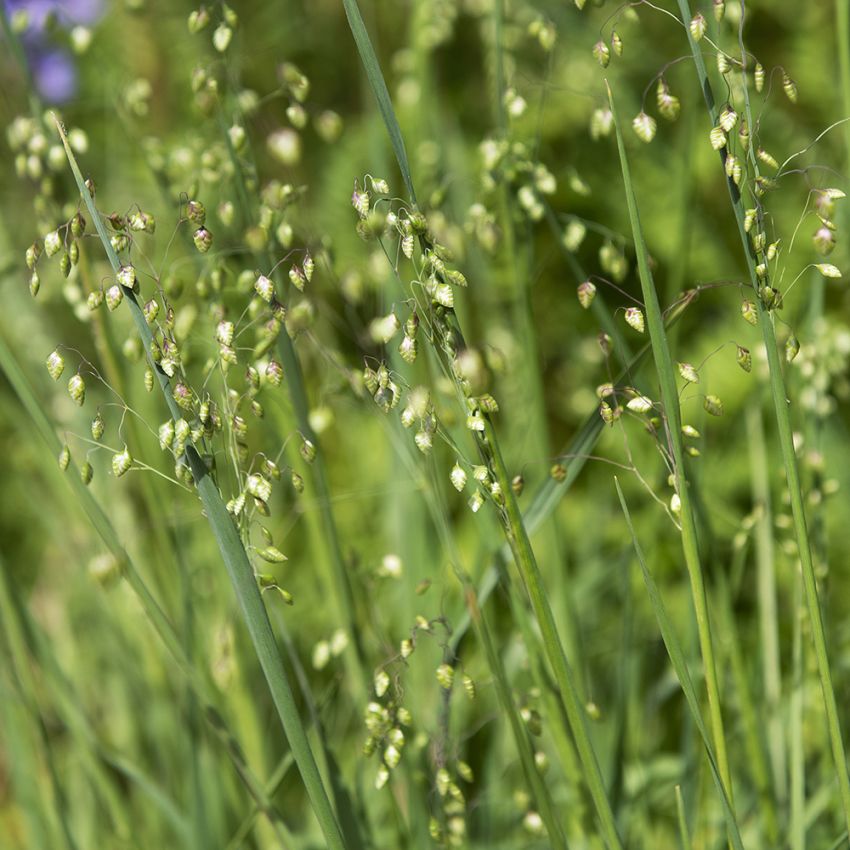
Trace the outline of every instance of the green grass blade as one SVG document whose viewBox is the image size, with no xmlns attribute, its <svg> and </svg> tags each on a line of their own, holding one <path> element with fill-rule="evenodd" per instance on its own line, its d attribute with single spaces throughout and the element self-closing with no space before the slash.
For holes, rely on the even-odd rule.
<svg viewBox="0 0 850 850">
<path fill-rule="evenodd" d="M 511 691 L 504 665 L 495 648 L 489 626 L 478 604 L 474 589 L 467 583 L 465 587 L 466 601 L 470 615 L 485 652 L 489 667 L 494 676 L 494 685 L 503 711 L 507 716 L 525 777 L 548 833 L 550 846 L 556 848 L 567 848 L 562 829 L 556 815 L 549 791 L 534 761 L 534 754 L 527 730 L 520 719 Z"/>
<path fill-rule="evenodd" d="M 792 664 L 791 690 L 789 704 L 788 734 L 790 786 L 789 821 L 789 850 L 806 850 L 806 770 L 804 740 L 804 712 L 806 697 L 806 650 L 803 637 L 804 615 L 801 610 L 803 599 L 802 578 L 795 570 L 793 592 Z"/>
<path fill-rule="evenodd" d="M 163 814 L 173 827 L 177 836 L 184 842 L 189 834 L 187 821 L 175 802 L 159 786 L 152 778 L 119 754 L 108 749 L 100 740 L 73 691 L 73 686 L 55 656 L 47 645 L 47 639 L 33 619 L 17 588 L 10 580 L 5 562 L 0 558 L 0 624 L 6 633 L 20 678 L 33 679 L 27 668 L 29 659 L 40 668 L 39 676 L 54 696 L 53 703 L 56 714 L 83 750 L 83 764 L 95 790 L 103 797 L 116 828 L 123 837 L 129 836 L 130 828 L 121 806 L 121 800 L 114 787 L 114 778 L 105 768 L 110 766 L 139 788 Z M 36 689 L 28 681 L 27 687 L 32 694 Z"/>
<path fill-rule="evenodd" d="M 682 795 L 681 788 L 678 784 L 675 789 L 676 804 L 677 810 L 677 819 L 679 831 L 681 850 L 694 850 L 689 833 L 684 801 Z"/>
<path fill-rule="evenodd" d="M 245 760 L 235 735 L 224 723 L 215 707 L 210 689 L 186 656 L 182 643 L 170 621 L 122 544 L 110 520 L 90 491 L 81 481 L 79 471 L 72 461 L 66 474 L 62 476 L 69 483 L 78 502 L 91 524 L 118 564 L 122 575 L 139 601 L 155 632 L 204 706 L 204 715 L 213 731 L 257 805 L 277 828 L 280 819 L 262 785 Z M 48 447 L 52 458 L 57 455 L 62 446 L 41 406 L 31 390 L 27 380 L 4 340 L 0 336 L 0 367 L 32 420 L 39 434 Z"/>
<path fill-rule="evenodd" d="M 726 793 L 708 730 L 702 717 L 698 698 L 687 668 L 686 657 L 668 615 L 656 583 L 648 567 L 634 529 L 628 508 L 617 477 L 614 478 L 619 499 L 634 546 L 651 603 L 662 634 L 663 640 L 683 692 L 694 723 L 702 740 L 721 802 L 731 843 L 735 850 L 744 850 L 737 823 L 729 798 Z"/>
<path fill-rule="evenodd" d="M 612 93 L 608 86 L 608 100 L 611 108 L 641 284 L 648 328 L 659 381 L 676 481 L 676 488 L 681 504 L 681 532 L 684 555 L 690 580 L 705 676 L 712 730 L 720 773 L 726 793 L 732 800 L 732 784 L 726 748 L 726 742 L 704 579 L 700 557 L 695 511 L 685 474 L 681 416 L 676 377 L 655 285 L 649 263 L 649 256 L 644 239 L 626 151 Z"/>
<path fill-rule="evenodd" d="M 485 430 L 476 441 L 482 459 L 492 470 L 504 496 L 505 504 L 500 513 L 500 521 L 541 631 L 546 654 L 553 671 L 575 741 L 587 786 L 595 806 L 601 833 L 610 850 L 622 850 L 622 844 L 597 758 L 591 740 L 584 708 L 580 701 L 575 679 L 558 632 L 551 604 L 544 586 L 541 573 L 522 518 L 492 423 L 485 417 Z M 367 71 L 391 137 L 401 139 L 400 131 L 389 101 L 385 83 L 354 0 L 343 0 L 352 30 Z M 406 158 L 398 160 L 412 199 L 414 195 Z M 465 344 L 454 314 L 450 313 L 447 319 L 456 333 L 459 348 Z M 442 363 L 447 375 L 452 373 L 447 363 Z M 393 143 L 397 156 L 404 149 Z M 381 106 L 381 97 L 386 97 L 386 103 Z"/>
<path fill-rule="evenodd" d="M 205 464 L 195 448 L 190 445 L 186 451 L 186 459 L 196 482 L 196 486 L 209 523 L 232 583 L 259 661 L 313 809 L 328 844 L 334 850 L 343 850 L 346 846 L 334 811 L 318 770 L 271 627 L 252 567 L 233 521 Z M 111 245 L 104 223 L 96 207 L 62 128 L 57 120 L 57 126 L 77 185 L 103 245 L 113 271 L 117 273 L 121 264 Z M 182 415 L 171 391 L 169 378 L 157 365 L 151 354 L 152 333 L 132 290 L 124 291 L 151 366 L 154 370 L 167 405 L 174 419 L 179 419 Z"/>
<path fill-rule="evenodd" d="M 350 28 L 369 82 L 385 124 L 406 189 L 413 205 L 417 206 L 417 201 L 404 142 L 391 99 L 376 55 L 358 6 L 356 0 L 342 0 Z"/>
<path fill-rule="evenodd" d="M 760 283 L 756 271 L 756 259 L 744 225 L 744 209 L 740 193 L 732 178 L 727 178 L 726 183 L 751 283 L 754 291 L 756 308 L 768 360 L 770 389 L 773 399 L 778 433 L 790 500 L 794 530 L 800 557 L 806 602 L 811 624 L 812 639 L 822 692 L 828 732 L 842 805 L 845 823 L 850 831 L 850 781 L 831 670 L 828 657 L 824 624 L 819 599 L 810 538 L 805 512 L 804 499 L 794 444 L 785 379 L 772 316 L 766 309 L 759 294 Z M 712 126 L 716 126 L 716 105 L 700 47 L 694 40 L 688 25 L 692 17 L 688 0 L 678 0 L 678 5 L 688 38 L 695 67 Z M 750 127 L 754 127 L 749 101 L 748 87 L 744 80 L 745 115 Z M 758 167 L 751 149 L 752 166 L 758 177 Z"/>
<path fill-rule="evenodd" d="M 767 740 L 776 797 L 782 802 L 787 796 L 787 780 L 781 711 L 782 694 L 776 578 L 776 565 L 773 532 L 773 514 L 770 495 L 769 462 L 760 405 L 754 405 L 747 410 L 747 430 L 749 446 L 753 503 L 760 511 L 754 530 L 754 536 L 757 577 L 759 622 L 762 651 L 762 677 L 767 713 Z"/>
</svg>

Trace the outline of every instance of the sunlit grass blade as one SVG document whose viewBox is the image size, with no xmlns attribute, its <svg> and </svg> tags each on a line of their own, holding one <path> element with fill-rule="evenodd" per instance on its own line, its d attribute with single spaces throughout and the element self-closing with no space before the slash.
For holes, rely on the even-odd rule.
<svg viewBox="0 0 850 850">
<path fill-rule="evenodd" d="M 693 846 L 690 837 L 687 821 L 684 802 L 681 791 L 681 787 L 677 785 L 675 789 L 677 817 L 681 847 L 681 850 L 693 850 Z"/>
<path fill-rule="evenodd" d="M 550 845 L 555 848 L 566 848 L 566 842 L 548 789 L 534 760 L 534 753 L 529 739 L 529 735 L 520 718 L 514 701 L 503 664 L 494 645 L 490 629 L 485 616 L 479 607 L 475 592 L 471 585 L 467 584 L 465 588 L 466 600 L 470 615 L 486 655 L 489 667 L 494 676 L 494 683 L 503 712 L 507 716 L 524 774 L 541 817 L 547 829 Z"/>
<path fill-rule="evenodd" d="M 654 578 L 647 564 L 632 523 L 631 516 L 617 478 L 614 478 L 619 500 L 630 532 L 649 597 L 670 659 L 686 700 L 690 714 L 702 740 L 720 799 L 730 841 L 735 850 L 744 850 L 736 819 L 720 773 L 709 731 L 703 720 L 697 695 L 689 673 L 685 654 L 666 611 L 662 598 Z"/>
<path fill-rule="evenodd" d="M 767 713 L 767 738 L 775 795 L 782 802 L 787 796 L 787 777 L 781 706 L 782 693 L 776 577 L 775 549 L 773 535 L 774 519 L 770 495 L 769 462 L 763 427 L 762 412 L 758 405 L 753 405 L 747 412 L 747 432 L 749 439 L 751 477 L 754 507 L 759 510 L 754 532 L 760 630 L 762 650 L 762 677 Z"/>
<path fill-rule="evenodd" d="M 484 418 L 484 431 L 477 437 L 477 446 L 482 459 L 491 469 L 504 497 L 504 505 L 500 513 L 500 521 L 541 632 L 547 658 L 551 666 L 564 705 L 581 763 L 584 779 L 594 803 L 601 832 L 609 850 L 622 850 L 622 844 L 597 758 L 591 740 L 584 707 L 580 701 L 575 678 L 559 635 L 552 609 L 532 547 L 519 508 L 492 423 L 488 418 Z M 357 7 L 356 0 L 342 0 L 371 84 L 379 99 L 386 98 L 381 110 L 388 133 L 393 140 L 403 138 L 389 100 L 386 85 Z M 394 143 L 394 149 L 406 184 L 412 191 L 412 183 L 403 146 Z M 464 347 L 463 335 L 453 313 L 447 313 L 447 321 L 452 327 L 459 347 Z M 452 374 L 448 363 L 443 363 L 445 374 Z M 420 237 L 421 244 L 426 245 L 424 237 Z M 410 191 L 412 202 L 415 194 Z"/>
<path fill-rule="evenodd" d="M 385 124 L 402 177 L 404 184 L 412 203 L 416 206 L 417 201 L 404 142 L 391 99 L 376 55 L 356 0 L 343 0 L 344 9 L 366 74 Z"/>
<path fill-rule="evenodd" d="M 30 663 L 36 668 L 39 681 L 51 696 L 51 709 L 67 729 L 78 748 L 83 768 L 94 789 L 101 797 L 115 828 L 121 836 L 130 837 L 130 826 L 122 806 L 123 802 L 114 782 L 115 772 L 140 789 L 171 825 L 176 836 L 185 843 L 189 833 L 187 820 L 174 800 L 152 779 L 120 754 L 109 749 L 102 743 L 78 702 L 65 673 L 22 599 L 18 598 L 19 590 L 9 576 L 8 566 L 0 559 L 0 619 L 19 677 L 31 693 L 36 693 L 34 674 L 29 671 Z"/>
<path fill-rule="evenodd" d="M 63 477 L 69 484 L 78 503 L 98 535 L 114 558 L 121 574 L 138 600 L 156 634 L 203 705 L 206 720 L 260 810 L 277 826 L 280 819 L 262 785 L 245 760 L 236 735 L 224 722 L 214 704 L 214 700 L 206 681 L 186 656 L 183 644 L 167 616 L 124 547 L 111 521 L 89 489 L 81 480 L 78 470 L 72 461 Z M 4 340 L 0 336 L 0 367 L 29 415 L 39 435 L 48 447 L 51 459 L 58 454 L 62 446 L 39 402 L 34 395 L 26 378 Z"/>
<path fill-rule="evenodd" d="M 808 529 L 802 488 L 794 444 L 785 379 L 772 316 L 763 303 L 759 291 L 762 284 L 756 272 L 756 259 L 744 223 L 745 214 L 740 191 L 732 178 L 726 177 L 726 183 L 756 306 L 758 322 L 761 329 L 769 368 L 769 383 L 774 406 L 778 434 L 790 501 L 794 531 L 800 558 L 806 602 L 811 625 L 811 634 L 822 692 L 828 732 L 845 823 L 850 831 L 850 779 L 831 670 Z M 689 0 L 678 0 L 681 19 L 684 25 L 699 83 L 713 127 L 717 125 L 716 103 L 700 47 L 696 42 L 688 25 L 692 18 Z M 745 79 L 743 89 L 746 119 L 750 127 L 755 127 L 749 101 L 748 84 Z M 751 149 L 750 156 L 755 176 L 759 177 L 757 161 Z"/>
<path fill-rule="evenodd" d="M 194 446 L 186 448 L 186 457 L 210 526 L 229 574 L 257 655 L 312 806 L 329 846 L 337 850 L 342 850 L 346 845 L 310 747 L 271 627 L 253 570 L 237 531 L 207 468 Z M 113 270 L 116 274 L 121 267 L 91 193 L 88 189 L 63 130 L 57 121 L 57 126 L 77 185 Z M 127 289 L 125 295 L 147 355 L 172 416 L 177 421 L 182 415 L 171 390 L 169 379 L 151 355 L 152 334 L 133 292 Z"/>
<path fill-rule="evenodd" d="M 681 506 L 681 535 L 685 560 L 690 580 L 705 676 L 713 738 L 717 756 L 717 763 L 726 793 L 732 800 L 732 786 L 721 707 L 721 702 L 705 585 L 699 549 L 696 516 L 685 472 L 681 414 L 676 375 L 666 335 L 663 318 L 649 262 L 649 256 L 644 239 L 623 138 L 612 93 L 608 87 L 608 97 L 613 119 L 630 221 L 632 228 L 646 317 L 667 425 L 667 436 L 672 455 L 677 492 Z"/>
</svg>

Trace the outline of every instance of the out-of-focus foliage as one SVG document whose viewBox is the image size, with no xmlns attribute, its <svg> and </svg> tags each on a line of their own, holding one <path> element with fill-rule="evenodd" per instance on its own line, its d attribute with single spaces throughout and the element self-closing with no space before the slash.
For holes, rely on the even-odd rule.
<svg viewBox="0 0 850 850">
<path fill-rule="evenodd" d="M 677 3 L 550 2 L 546 0 L 362 0 L 361 6 L 403 133 L 421 210 L 412 209 L 342 7 L 336 0 L 192 4 L 159 0 L 57 3 L 7 0 L 7 21 L 20 35 L 0 41 L 0 474 L 0 843 L 4 847 L 323 847 L 214 540 L 180 455 L 187 440 L 197 438 L 247 547 L 320 764 L 351 847 L 565 847 L 547 831 L 546 800 L 572 848 L 605 846 L 532 610 L 508 547 L 518 538 L 481 435 L 491 424 L 532 542 L 621 837 L 630 846 L 676 846 L 676 786 L 695 847 L 724 841 L 722 809 L 639 571 L 612 477 L 623 486 L 639 540 L 705 701 L 701 661 L 653 356 L 634 361 L 649 335 L 604 80 L 616 97 L 661 308 L 687 305 L 668 330 L 686 429 L 687 468 L 711 616 L 738 821 L 745 846 L 830 847 L 844 826 L 807 615 L 762 339 L 717 147 L 729 137 L 727 172 L 749 201 L 754 162 L 765 177 L 762 253 L 776 294 L 764 292 L 781 347 L 840 721 L 848 731 L 848 463 L 847 187 L 850 81 L 841 77 L 841 3 L 747 1 L 743 28 L 752 119 L 744 149 L 739 2 L 690 4 L 720 110 L 723 133 L 712 132 Z M 158 392 L 148 393 L 144 352 L 125 302 L 75 186 L 48 110 L 62 120 L 123 262 L 133 265 L 164 369 L 187 413 L 182 441 Z M 174 629 L 184 660 L 175 662 L 70 477 L 80 474 Z M 24 396 L 47 416 L 57 445 L 45 443 Z M 468 627 L 471 587 L 477 587 L 486 628 Z M 184 661 L 214 694 L 215 715 L 191 685 Z M 268 788 L 267 811 L 259 814 L 253 781 Z M 718 44 L 732 70 L 717 71 Z"/>
</svg>

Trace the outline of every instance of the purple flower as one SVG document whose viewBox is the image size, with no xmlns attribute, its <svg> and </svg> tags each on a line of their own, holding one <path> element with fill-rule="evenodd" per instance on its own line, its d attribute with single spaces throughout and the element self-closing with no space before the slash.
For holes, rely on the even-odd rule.
<svg viewBox="0 0 850 850">
<path fill-rule="evenodd" d="M 22 41 L 31 69 L 35 85 L 40 95 L 46 100 L 53 103 L 62 103 L 73 97 L 77 88 L 77 74 L 73 59 L 67 51 L 52 44 L 47 33 L 47 19 L 52 12 L 59 27 L 68 28 L 78 25 L 91 25 L 97 21 L 103 10 L 103 0 L 3 0 L 9 15 L 25 10 L 28 15 L 28 27 L 22 35 Z"/>
</svg>

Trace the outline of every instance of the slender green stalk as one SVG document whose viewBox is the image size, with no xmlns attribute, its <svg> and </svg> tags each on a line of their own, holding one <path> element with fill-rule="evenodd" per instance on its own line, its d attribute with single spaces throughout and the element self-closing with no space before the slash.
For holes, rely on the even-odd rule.
<svg viewBox="0 0 850 850">
<path fill-rule="evenodd" d="M 259 808 L 277 828 L 280 824 L 280 818 L 260 782 L 244 759 L 242 748 L 233 732 L 227 727 L 217 709 L 209 686 L 187 658 L 182 642 L 169 619 L 147 585 L 121 542 L 110 520 L 90 491 L 82 482 L 73 461 L 64 477 L 69 483 L 79 504 L 107 549 L 114 557 L 123 577 L 138 600 L 153 628 L 202 704 L 205 719 Z M 52 456 L 56 456 L 62 446 L 37 399 L 33 395 L 21 370 L 4 341 L 0 337 L 0 367 L 26 409 L 40 435 L 47 445 Z"/>
<path fill-rule="evenodd" d="M 497 442 L 492 425 L 488 420 L 485 433 L 490 449 L 488 458 L 505 495 L 504 518 L 504 529 L 516 565 L 519 571 L 542 635 L 544 646 L 563 701 L 587 784 L 595 805 L 603 835 L 610 849 L 622 847 L 598 762 L 590 738 L 585 711 L 579 699 L 574 676 L 560 640 L 552 611 L 541 576 Z"/>
<path fill-rule="evenodd" d="M 151 777 L 144 775 L 140 769 L 102 743 L 88 719 L 55 655 L 45 646 L 46 640 L 9 577 L 7 565 L 0 560 L 0 624 L 5 632 L 18 678 L 35 700 L 36 690 L 33 674 L 28 669 L 30 662 L 40 668 L 38 679 L 46 684 L 54 697 L 51 707 L 78 745 L 86 773 L 95 790 L 103 799 L 116 830 L 127 841 L 131 833 L 129 822 L 123 809 L 123 799 L 115 785 L 115 775 L 110 768 L 137 786 L 165 816 L 182 842 L 188 840 L 188 821 L 174 801 L 162 791 Z"/>
<path fill-rule="evenodd" d="M 781 678 L 776 578 L 776 563 L 774 555 L 773 520 L 770 492 L 767 451 L 762 420 L 762 412 L 758 405 L 753 405 L 747 409 L 747 430 L 749 440 L 752 490 L 754 507 L 760 511 L 755 528 L 755 549 L 757 573 L 757 593 L 762 654 L 761 663 L 764 694 L 767 711 L 767 738 L 774 786 L 777 799 L 782 802 L 787 796 L 787 783 L 781 707 Z"/>
<path fill-rule="evenodd" d="M 734 850 L 744 850 L 731 800 L 726 793 L 715 752 L 708 730 L 703 720 L 696 692 L 688 671 L 686 658 L 668 615 L 656 583 L 649 569 L 632 524 L 631 516 L 617 478 L 615 477 L 615 485 L 620 502 L 632 539 L 653 609 L 661 631 L 664 643 L 685 697 L 690 714 L 702 740 L 708 759 L 714 782 L 720 797 L 730 842 Z"/>
<path fill-rule="evenodd" d="M 812 638 L 822 691 L 828 731 L 845 822 L 850 830 L 850 781 L 835 694 L 828 657 L 826 639 L 812 555 L 812 549 L 806 520 L 803 494 L 794 446 L 787 391 L 772 316 L 765 308 L 759 295 L 760 284 L 756 271 L 756 259 L 744 225 L 744 211 L 740 193 L 732 178 L 727 178 L 726 182 L 751 283 L 755 294 L 758 322 L 761 328 L 768 361 L 771 394 L 773 398 L 779 439 L 791 505 L 794 530 L 800 558 L 806 602 L 811 624 Z M 714 97 L 701 52 L 687 25 L 692 18 L 688 0 L 677 0 L 691 49 L 697 74 L 712 125 L 716 126 L 717 113 Z M 749 126 L 754 126 L 750 112 L 748 91 L 745 85 L 746 115 Z M 753 167 L 758 177 L 758 169 L 753 157 Z"/>
<path fill-rule="evenodd" d="M 835 0 L 836 32 L 837 39 L 843 110 L 844 117 L 850 116 L 850 5 L 844 0 Z M 845 123 L 844 128 L 847 162 L 850 163 L 850 123 Z"/>
<path fill-rule="evenodd" d="M 677 813 L 677 817 L 681 847 L 681 850 L 693 850 L 693 846 L 689 835 L 685 806 L 680 786 L 676 785 L 675 790 Z"/>
<path fill-rule="evenodd" d="M 485 431 L 477 436 L 478 450 L 499 484 L 504 497 L 504 505 L 499 508 L 499 517 L 542 633 L 545 649 L 564 703 L 584 773 L 584 777 L 594 803 L 602 834 L 610 850 L 623 850 L 600 768 L 591 741 L 584 709 L 579 700 L 575 676 L 571 669 L 559 637 L 552 610 L 518 505 L 491 423 L 485 416 Z M 415 195 L 400 130 L 376 56 L 355 0 L 343 0 L 345 11 L 362 61 L 386 125 L 410 199 L 415 204 Z M 450 323 L 458 345 L 463 346 L 462 334 L 452 311 L 447 311 L 445 321 Z M 451 374 L 448 364 L 444 364 L 447 374 Z M 428 247 L 421 236 L 422 247 Z M 442 347 L 438 353 L 446 355 Z"/>
<path fill-rule="evenodd" d="M 806 655 L 803 634 L 804 625 L 802 576 L 795 570 L 793 593 L 792 667 L 791 690 L 789 704 L 788 745 L 789 749 L 790 784 L 789 843 L 790 850 L 806 850 L 806 774 L 804 744 L 804 714 L 806 679 Z"/>
<path fill-rule="evenodd" d="M 467 583 L 465 587 L 466 602 L 473 622 L 487 658 L 488 664 L 494 676 L 494 683 L 503 712 L 507 715 L 516 747 L 521 761 L 523 772 L 548 833 L 551 847 L 565 849 L 567 845 L 547 787 L 535 763 L 533 748 L 529 739 L 529 735 L 520 718 L 512 696 L 504 666 L 495 648 L 488 623 L 479 606 L 474 589 Z"/>
<path fill-rule="evenodd" d="M 721 708 L 721 703 L 704 578 L 700 558 L 695 511 L 685 472 L 681 415 L 675 372 L 641 225 L 627 157 L 613 97 L 609 87 L 608 96 L 613 116 L 629 214 L 632 228 L 648 328 L 660 387 L 667 427 L 667 436 L 672 458 L 677 491 L 681 506 L 681 532 L 684 555 L 690 580 L 704 669 L 712 732 L 720 774 L 726 794 L 732 801 L 732 787 Z"/>
<path fill-rule="evenodd" d="M 309 440 L 315 448 L 315 456 L 308 469 L 319 510 L 319 522 L 308 516 L 312 538 L 315 548 L 321 551 L 320 563 L 330 565 L 330 570 L 325 580 L 327 591 L 334 603 L 337 623 L 341 623 L 349 639 L 349 649 L 344 653 L 350 666 L 349 686 L 358 702 L 365 703 L 367 696 L 364 653 L 360 629 L 357 624 L 353 591 L 342 553 L 340 537 L 332 508 L 324 453 L 321 443 L 310 422 L 310 409 L 300 360 L 286 328 L 277 336 L 277 347 L 286 378 L 287 389 L 298 429 L 304 439 Z M 220 109 L 218 114 L 222 137 L 232 164 L 242 216 L 247 224 L 254 221 L 242 167 L 224 120 L 223 114 Z M 255 252 L 255 262 L 267 269 L 273 268 L 274 264 L 269 252 Z M 277 286 L 281 284 L 282 271 L 277 268 L 271 276 Z"/>
<path fill-rule="evenodd" d="M 776 846 L 779 840 L 779 830 L 776 802 L 771 784 L 768 750 L 765 738 L 770 738 L 770 730 L 765 734 L 763 717 L 759 714 L 753 699 L 751 685 L 752 676 L 745 660 L 745 654 L 732 605 L 731 593 L 726 578 L 721 573 L 716 594 L 719 630 L 722 637 L 721 645 L 728 660 L 734 689 L 736 694 L 741 722 L 744 752 L 746 753 L 748 766 L 758 793 L 760 804 L 758 809 L 764 830 L 764 839 L 768 846 Z M 737 566 L 745 560 L 746 547 L 741 547 L 733 556 Z M 779 745 L 783 743 L 780 736 Z"/>
<path fill-rule="evenodd" d="M 231 580 L 259 661 L 264 673 L 284 731 L 288 740 L 312 806 L 329 846 L 335 850 L 343 850 L 346 846 L 332 806 L 318 770 L 271 627 L 253 570 L 235 525 L 204 462 L 193 445 L 186 448 L 185 457 L 194 478 L 205 513 Z M 179 420 L 182 415 L 171 390 L 169 379 L 151 355 L 152 333 L 132 290 L 125 290 L 125 298 L 172 417 Z M 71 150 L 61 125 L 56 121 L 74 177 L 113 270 L 117 274 L 121 265 L 111 245 L 107 232 Z"/>
<path fill-rule="evenodd" d="M 71 814 L 67 800 L 66 787 L 60 779 L 53 736 L 49 733 L 34 677 L 32 673 L 20 635 L 15 629 L 8 608 L 4 585 L 0 596 L 0 611 L 3 615 L 3 630 L 0 634 L 4 636 L 8 645 L 8 653 L 3 654 L 11 660 L 11 671 L 15 680 L 19 699 L 35 726 L 42 752 L 47 776 L 48 795 L 52 803 L 53 814 L 58 824 L 64 846 L 69 850 L 76 850 L 80 846 L 71 825 Z M 6 566 L 0 562 L 0 572 L 5 574 Z"/>
</svg>

